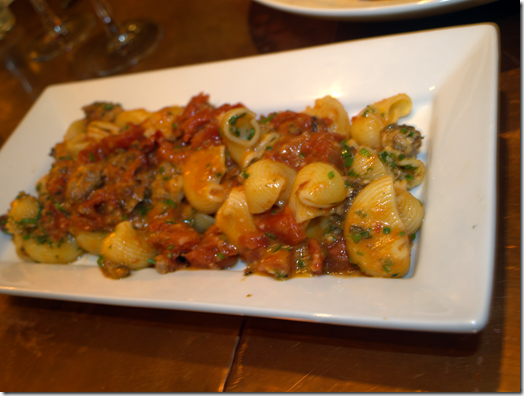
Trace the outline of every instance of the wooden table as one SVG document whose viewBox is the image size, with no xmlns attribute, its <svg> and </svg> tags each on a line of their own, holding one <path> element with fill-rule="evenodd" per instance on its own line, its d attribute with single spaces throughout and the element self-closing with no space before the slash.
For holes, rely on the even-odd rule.
<svg viewBox="0 0 524 396">
<path fill-rule="evenodd" d="M 449 26 L 486 22 L 498 23 L 501 38 L 500 115 L 498 138 L 498 193 L 495 279 L 490 321 L 479 334 L 451 334 L 371 329 L 212 314 L 109 306 L 0 295 L 0 390 L 26 392 L 171 391 L 291 391 L 295 392 L 480 391 L 521 391 L 520 256 L 520 12 L 517 2 L 501 1 L 446 15 L 395 22 L 340 22 L 310 18 L 283 13 L 246 0 L 158 0 L 151 2 L 132 0 L 111 0 L 115 13 L 122 20 L 140 17 L 157 21 L 165 28 L 165 37 L 154 53 L 124 74 L 281 51 L 341 41 Z M 73 52 L 45 63 L 27 62 L 22 50 L 41 25 L 27 0 L 15 0 L 11 7 L 17 19 L 16 27 L 0 46 L 0 146 L 4 143 L 45 87 L 82 78 L 75 73 Z M 92 10 L 90 2 L 79 0 L 63 11 L 60 0 L 49 2 L 59 14 Z"/>
</svg>

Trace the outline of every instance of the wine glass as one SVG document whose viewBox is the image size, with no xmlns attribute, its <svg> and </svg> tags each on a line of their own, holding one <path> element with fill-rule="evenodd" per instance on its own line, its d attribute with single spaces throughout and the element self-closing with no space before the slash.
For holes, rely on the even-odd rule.
<svg viewBox="0 0 524 396">
<path fill-rule="evenodd" d="M 15 18 L 13 14 L 9 8 L 9 4 L 13 1 L 11 0 L 0 0 L 0 41 L 2 41 L 10 30 L 11 30 L 15 23 Z"/>
<path fill-rule="evenodd" d="M 30 44 L 27 52 L 29 59 L 39 62 L 50 60 L 63 53 L 70 50 L 82 41 L 86 39 L 96 24 L 95 19 L 91 14 L 84 14 L 68 18 L 61 18 L 56 15 L 45 0 L 29 0 L 38 15 L 44 27 L 44 32 L 38 35 Z"/>
<path fill-rule="evenodd" d="M 77 62 L 81 64 L 90 75 L 105 76 L 117 73 L 136 64 L 155 50 L 163 36 L 163 29 L 161 25 L 150 21 L 137 20 L 120 23 L 114 19 L 113 12 L 106 0 L 92 0 L 95 12 L 103 24 L 104 32 L 86 43 L 76 54 Z"/>
</svg>

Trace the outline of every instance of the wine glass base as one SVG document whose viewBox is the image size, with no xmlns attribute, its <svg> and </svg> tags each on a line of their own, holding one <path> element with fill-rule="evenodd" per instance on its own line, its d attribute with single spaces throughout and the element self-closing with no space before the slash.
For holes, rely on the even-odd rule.
<svg viewBox="0 0 524 396">
<path fill-rule="evenodd" d="M 89 14 L 84 14 L 64 20 L 61 29 L 64 33 L 59 34 L 54 32 L 45 32 L 36 37 L 29 46 L 27 52 L 29 59 L 38 62 L 46 61 L 54 58 L 68 51 L 81 42 L 86 39 L 96 24 L 95 18 Z"/>
<path fill-rule="evenodd" d="M 131 21 L 123 24 L 121 32 L 117 36 L 110 39 L 103 33 L 84 45 L 82 50 L 77 53 L 78 57 L 77 62 L 83 63 L 83 66 L 89 74 L 97 76 L 108 76 L 119 72 L 137 64 L 141 60 L 146 57 L 154 51 L 163 37 L 163 30 L 161 25 L 147 21 Z"/>
</svg>

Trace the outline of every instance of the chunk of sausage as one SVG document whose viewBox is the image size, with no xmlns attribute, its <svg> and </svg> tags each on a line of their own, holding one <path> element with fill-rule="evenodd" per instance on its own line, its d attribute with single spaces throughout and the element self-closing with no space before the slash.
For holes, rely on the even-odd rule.
<svg viewBox="0 0 524 396">
<path fill-rule="evenodd" d="M 381 143 L 383 148 L 388 151 L 393 150 L 397 151 L 407 157 L 415 156 L 422 143 L 422 138 L 421 133 L 412 126 L 405 125 L 389 124 L 381 133 Z"/>
<path fill-rule="evenodd" d="M 66 195 L 67 199 L 76 203 L 82 202 L 88 197 L 91 192 L 102 185 L 102 172 L 103 168 L 102 163 L 92 163 L 94 164 L 81 165 L 72 174 L 67 184 Z"/>
</svg>

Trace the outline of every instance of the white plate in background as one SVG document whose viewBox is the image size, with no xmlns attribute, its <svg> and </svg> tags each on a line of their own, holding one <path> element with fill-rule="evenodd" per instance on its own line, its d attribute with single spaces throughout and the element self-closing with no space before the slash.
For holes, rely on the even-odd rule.
<svg viewBox="0 0 524 396">
<path fill-rule="evenodd" d="M 375 20 L 398 20 L 436 15 L 474 7 L 492 2 L 497 0 L 254 0 L 259 3 L 278 10 L 306 16 L 329 19 L 370 21 Z"/>
<path fill-rule="evenodd" d="M 80 108 L 95 101 L 118 101 L 126 109 L 143 107 L 153 111 L 172 104 L 185 105 L 193 95 L 206 91 L 215 105 L 241 102 L 259 114 L 288 109 L 300 111 L 316 99 L 330 94 L 338 98 L 352 116 L 368 104 L 399 93 L 407 93 L 413 100 L 413 113 L 402 121 L 417 127 L 424 134 L 423 155 L 428 167 L 427 180 L 415 192 L 426 204 L 426 217 L 417 241 L 412 275 L 403 279 L 347 278 L 326 276 L 279 281 L 261 276 L 244 277 L 241 266 L 225 271 L 180 271 L 162 276 L 151 269 L 140 270 L 120 282 L 104 278 L 96 265 L 96 257 L 88 257 L 73 265 L 54 265 L 23 263 L 17 258 L 11 238 L 0 234 L 0 293 L 76 301 L 257 316 L 369 327 L 458 332 L 477 332 L 487 324 L 493 283 L 496 213 L 496 146 L 499 48 L 497 29 L 491 25 L 474 25 L 350 42 L 282 53 L 52 86 L 45 90 L 0 151 L 0 213 L 7 211 L 10 203 L 22 189 L 33 194 L 36 181 L 48 171 L 51 164 L 49 149 L 61 139 L 70 123 L 84 116 Z"/>
</svg>

